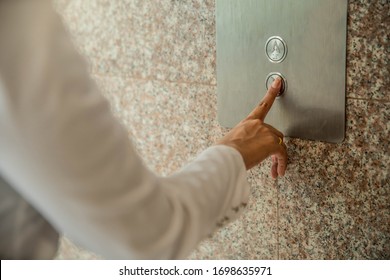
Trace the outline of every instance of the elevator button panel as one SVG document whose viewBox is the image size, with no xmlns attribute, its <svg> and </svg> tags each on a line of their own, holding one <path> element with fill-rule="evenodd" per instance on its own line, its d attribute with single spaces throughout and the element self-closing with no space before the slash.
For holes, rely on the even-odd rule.
<svg viewBox="0 0 390 280">
<path fill-rule="evenodd" d="M 218 100 L 217 104 L 218 120 L 222 126 L 231 128 L 235 126 L 254 109 L 277 76 L 282 77 L 282 89 L 264 121 L 273 126 L 287 136 L 336 143 L 342 142 L 345 134 L 346 49 L 348 0 L 216 0 L 216 43 L 217 55 L 216 64 Z"/>
</svg>

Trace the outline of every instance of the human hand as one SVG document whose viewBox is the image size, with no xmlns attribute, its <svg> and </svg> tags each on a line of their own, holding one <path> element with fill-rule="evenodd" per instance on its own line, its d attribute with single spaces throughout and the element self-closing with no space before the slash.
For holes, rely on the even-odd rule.
<svg viewBox="0 0 390 280">
<path fill-rule="evenodd" d="M 287 165 L 287 148 L 283 141 L 283 134 L 268 124 L 264 123 L 264 120 L 280 90 L 281 86 L 281 78 L 276 78 L 264 97 L 256 108 L 243 120 L 223 137 L 218 143 L 232 147 L 239 151 L 242 156 L 246 166 L 247 170 L 257 165 L 270 156 L 272 156 L 272 163 L 271 174 L 273 178 L 284 175 Z"/>
</svg>

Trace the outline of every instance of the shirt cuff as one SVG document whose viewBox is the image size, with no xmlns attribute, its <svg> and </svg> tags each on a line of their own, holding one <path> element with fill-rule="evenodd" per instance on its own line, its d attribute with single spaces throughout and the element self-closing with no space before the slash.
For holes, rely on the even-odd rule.
<svg viewBox="0 0 390 280">
<path fill-rule="evenodd" d="M 229 187 L 231 194 L 228 198 L 228 200 L 224 209 L 218 217 L 215 225 L 215 229 L 223 227 L 227 224 L 237 219 L 241 215 L 248 203 L 250 192 L 250 185 L 247 179 L 247 173 L 245 164 L 242 156 L 239 151 L 229 146 L 223 145 L 218 145 L 208 148 L 206 152 L 213 150 L 213 152 L 220 154 L 224 159 L 227 169 L 220 171 L 228 174 L 230 178 Z"/>
</svg>

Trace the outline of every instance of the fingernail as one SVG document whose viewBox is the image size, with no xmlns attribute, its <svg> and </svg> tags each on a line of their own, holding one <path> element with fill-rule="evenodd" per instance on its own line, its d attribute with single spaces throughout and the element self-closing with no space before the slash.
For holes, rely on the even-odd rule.
<svg viewBox="0 0 390 280">
<path fill-rule="evenodd" d="M 276 89 L 280 87 L 281 79 L 282 78 L 277 77 L 272 84 L 272 88 Z"/>
</svg>

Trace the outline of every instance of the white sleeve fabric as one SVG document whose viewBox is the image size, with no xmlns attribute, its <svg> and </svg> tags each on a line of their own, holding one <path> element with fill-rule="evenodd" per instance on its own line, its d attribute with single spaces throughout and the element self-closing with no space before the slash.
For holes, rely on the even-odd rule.
<svg viewBox="0 0 390 280">
<path fill-rule="evenodd" d="M 0 177 L 0 260 L 19 259 L 51 259 L 57 253 L 59 234 L 47 220 L 35 209 L 11 186 L 4 179 Z"/>
<path fill-rule="evenodd" d="M 57 15 L 53 11 L 49 0 L 31 1 L 0 1 L 0 176 L 60 232 L 65 234 L 78 244 L 109 259 L 180 259 L 186 257 L 202 239 L 213 232 L 215 228 L 236 217 L 248 200 L 249 186 L 242 157 L 235 149 L 225 146 L 214 146 L 206 150 L 181 170 L 168 177 L 158 176 L 145 167 L 129 140 L 126 132 L 113 116 L 108 103 L 98 92 L 97 88 L 90 78 L 83 61 L 76 52 Z M 0 219 L 1 227 L 11 226 L 6 220 Z"/>
</svg>

